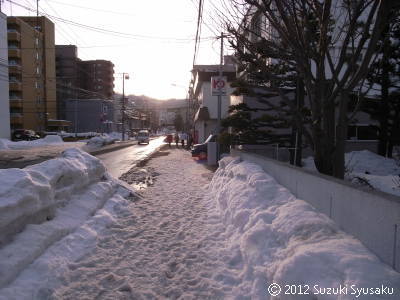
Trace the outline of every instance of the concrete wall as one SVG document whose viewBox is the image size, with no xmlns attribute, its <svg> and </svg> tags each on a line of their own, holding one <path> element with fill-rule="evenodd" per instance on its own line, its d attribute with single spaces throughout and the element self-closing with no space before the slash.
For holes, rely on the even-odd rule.
<svg viewBox="0 0 400 300">
<path fill-rule="evenodd" d="M 0 80 L 0 138 L 10 138 L 10 120 L 9 97 L 9 88 L 7 80 L 3 79 L 4 80 Z M 2 63 L 0 65 L 0 73 L 4 79 L 8 77 L 8 68 L 7 64 L 8 58 L 7 30 L 7 16 L 0 12 L 0 59 Z"/>
<path fill-rule="evenodd" d="M 328 216 L 338 224 L 341 229 L 359 239 L 365 246 L 379 257 L 382 261 L 391 266 L 396 270 L 400 272 L 400 198 L 377 191 L 364 190 L 353 186 L 343 181 L 327 176 L 315 173 L 257 155 L 233 150 L 232 154 L 238 156 L 247 161 L 259 164 L 265 171 L 276 179 L 279 183 L 287 188 L 298 198 L 307 201 L 319 211 Z"/>
</svg>

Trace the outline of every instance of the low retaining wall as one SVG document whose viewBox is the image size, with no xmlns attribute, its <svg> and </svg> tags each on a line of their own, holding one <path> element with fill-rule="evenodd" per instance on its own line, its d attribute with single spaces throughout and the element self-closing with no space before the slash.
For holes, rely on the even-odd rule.
<svg viewBox="0 0 400 300">
<path fill-rule="evenodd" d="M 279 183 L 287 188 L 298 198 L 307 201 L 319 211 L 327 215 L 339 225 L 342 230 L 354 236 L 358 239 L 384 262 L 400 272 L 400 198 L 378 191 L 367 191 L 340 180 L 296 167 L 255 154 L 232 150 L 231 155 L 239 156 L 244 160 L 258 164 L 269 174 L 275 178 Z"/>
</svg>

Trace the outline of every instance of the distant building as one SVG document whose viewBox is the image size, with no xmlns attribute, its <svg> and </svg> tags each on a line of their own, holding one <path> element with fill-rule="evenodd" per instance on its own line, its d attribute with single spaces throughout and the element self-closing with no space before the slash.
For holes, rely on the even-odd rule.
<svg viewBox="0 0 400 300">
<path fill-rule="evenodd" d="M 114 113 L 114 104 L 112 100 L 96 99 L 65 99 L 66 119 L 72 123 L 70 130 L 72 132 L 103 132 L 108 133 L 115 130 Z"/>
<path fill-rule="evenodd" d="M 78 73 L 78 63 L 80 60 L 77 55 L 77 46 L 73 45 L 56 45 L 56 55 L 57 97 L 57 107 L 58 117 L 62 119 L 66 119 L 66 115 L 65 100 L 70 99 L 75 99 L 80 98 L 79 90 Z"/>
<path fill-rule="evenodd" d="M 0 138 L 10 138 L 10 118 L 9 95 L 9 85 L 7 80 L 8 74 L 8 67 L 7 60 L 8 62 L 7 37 L 7 16 L 0 12 L 0 68 L 0 73 L 3 77 L 0 81 Z"/>
<path fill-rule="evenodd" d="M 8 36 L 9 76 L 9 93 L 10 101 L 11 129 L 22 128 L 44 131 L 49 127 L 53 127 L 52 121 L 57 120 L 55 58 L 54 29 L 54 25 L 50 20 L 45 17 L 7 17 Z"/>
<path fill-rule="evenodd" d="M 89 98 L 98 97 L 102 96 L 107 99 L 112 99 L 114 92 L 114 65 L 111 61 L 103 60 L 91 60 L 89 61 L 81 61 L 78 63 L 79 73 L 79 77 L 80 87 L 86 90 L 90 91 L 94 93 L 94 95 L 88 95 L 84 98 Z"/>
<path fill-rule="evenodd" d="M 175 120 L 178 115 L 180 115 L 184 123 L 187 123 L 187 118 L 188 104 L 187 100 L 183 99 L 181 100 L 177 99 L 168 100 L 160 101 L 158 109 L 159 122 L 159 126 L 163 127 L 168 126 L 173 126 Z"/>
</svg>

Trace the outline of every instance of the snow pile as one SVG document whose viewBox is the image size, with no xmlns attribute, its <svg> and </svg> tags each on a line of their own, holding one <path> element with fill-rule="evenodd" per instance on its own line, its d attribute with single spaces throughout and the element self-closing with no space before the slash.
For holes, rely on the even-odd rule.
<svg viewBox="0 0 400 300">
<path fill-rule="evenodd" d="M 373 189 L 400 196 L 400 164 L 393 159 L 381 156 L 367 150 L 355 151 L 345 154 L 345 166 L 346 172 L 345 179 L 359 185 L 367 186 Z M 303 160 L 303 167 L 310 170 L 317 171 L 312 157 L 309 157 Z"/>
<path fill-rule="evenodd" d="M 238 267 L 236 275 L 241 278 L 241 283 L 233 288 L 232 294 L 238 298 L 252 295 L 252 299 L 266 299 L 268 295 L 267 287 L 274 282 L 281 285 L 283 293 L 285 285 L 310 285 L 310 292 L 316 293 L 315 284 L 322 288 L 336 288 L 345 285 L 349 287 L 349 295 L 342 295 L 341 299 L 354 299 L 354 295 L 350 295 L 350 286 L 369 288 L 379 287 L 383 285 L 397 289 L 400 285 L 400 274 L 381 262 L 358 241 L 340 230 L 334 222 L 304 201 L 297 199 L 285 188 L 281 186 L 257 165 L 230 158 L 223 158 L 211 183 L 209 197 L 217 200 L 230 241 L 229 252 L 236 255 L 228 263 Z M 286 296 L 279 299 L 293 299 L 297 296 Z M 301 299 L 316 299 L 312 294 Z M 326 297 L 322 299 L 336 299 L 337 296 Z M 370 299 L 376 299 L 373 294 Z"/>
<path fill-rule="evenodd" d="M 0 299 L 26 299 L 31 298 L 32 293 L 42 287 L 46 287 L 49 281 L 55 280 L 55 275 L 64 270 L 68 264 L 74 261 L 89 251 L 95 245 L 98 232 L 115 222 L 115 218 L 122 209 L 129 203 L 123 198 L 129 196 L 131 192 L 122 186 L 120 182 L 110 178 L 105 172 L 105 168 L 99 160 L 78 149 L 69 149 L 63 152 L 62 157 L 50 160 L 22 169 L 6 169 L 0 170 L 0 230 L 3 243 L 0 249 Z M 63 249 L 63 258 L 55 249 Z M 21 285 L 26 287 L 20 290 Z M 35 299 L 42 298 L 38 295 Z"/>
<path fill-rule="evenodd" d="M 55 145 L 64 144 L 64 143 L 61 137 L 57 135 L 48 135 L 44 137 L 45 138 L 29 141 L 20 141 L 16 142 L 3 139 L 0 140 L 0 149 L 8 149 L 17 150 L 28 149 L 37 147 L 41 147 L 49 145 Z"/>
<path fill-rule="evenodd" d="M 42 142 L 51 144 L 52 143 L 63 143 L 63 138 L 58 135 L 48 135 L 44 137 Z"/>
<path fill-rule="evenodd" d="M 345 154 L 346 162 L 346 170 L 352 173 L 362 173 L 378 175 L 384 176 L 387 175 L 400 175 L 400 165 L 397 165 L 395 159 L 387 158 L 366 150 L 363 151 L 356 151 Z"/>
<path fill-rule="evenodd" d="M 91 138 L 87 143 L 90 147 L 96 148 L 111 144 L 121 139 L 120 136 L 120 134 L 116 133 L 113 133 L 109 134 L 102 134 L 102 135 Z"/>
</svg>

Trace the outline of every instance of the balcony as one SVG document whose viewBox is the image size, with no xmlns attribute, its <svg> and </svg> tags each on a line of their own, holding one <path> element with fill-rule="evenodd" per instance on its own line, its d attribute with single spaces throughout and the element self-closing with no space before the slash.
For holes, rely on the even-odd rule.
<svg viewBox="0 0 400 300">
<path fill-rule="evenodd" d="M 14 81 L 16 82 L 10 81 L 9 86 L 9 90 L 12 91 L 22 91 L 22 83 L 20 82 Z"/>
<path fill-rule="evenodd" d="M 8 72 L 11 74 L 20 74 L 22 71 L 22 67 L 20 65 L 16 64 L 9 64 L 8 67 Z"/>
<path fill-rule="evenodd" d="M 11 58 L 21 58 L 21 53 L 20 49 L 10 49 L 9 47 L 8 52 L 8 57 Z"/>
<path fill-rule="evenodd" d="M 22 110 L 23 106 L 23 102 L 21 98 L 10 98 L 9 105 L 10 103 L 10 108 L 21 108 Z"/>
<path fill-rule="evenodd" d="M 21 20 L 19 18 L 12 16 L 11 16 L 7 18 L 7 22 L 8 26 L 13 25 L 15 26 L 16 25 L 19 27 L 21 24 Z"/>
<path fill-rule="evenodd" d="M 23 124 L 23 115 L 20 113 L 10 113 L 10 123 L 14 125 L 15 124 Z"/>
<path fill-rule="evenodd" d="M 16 31 L 11 31 L 9 30 L 7 35 L 8 41 L 16 41 L 20 42 L 21 38 L 21 36 L 19 32 L 15 30 Z"/>
</svg>

